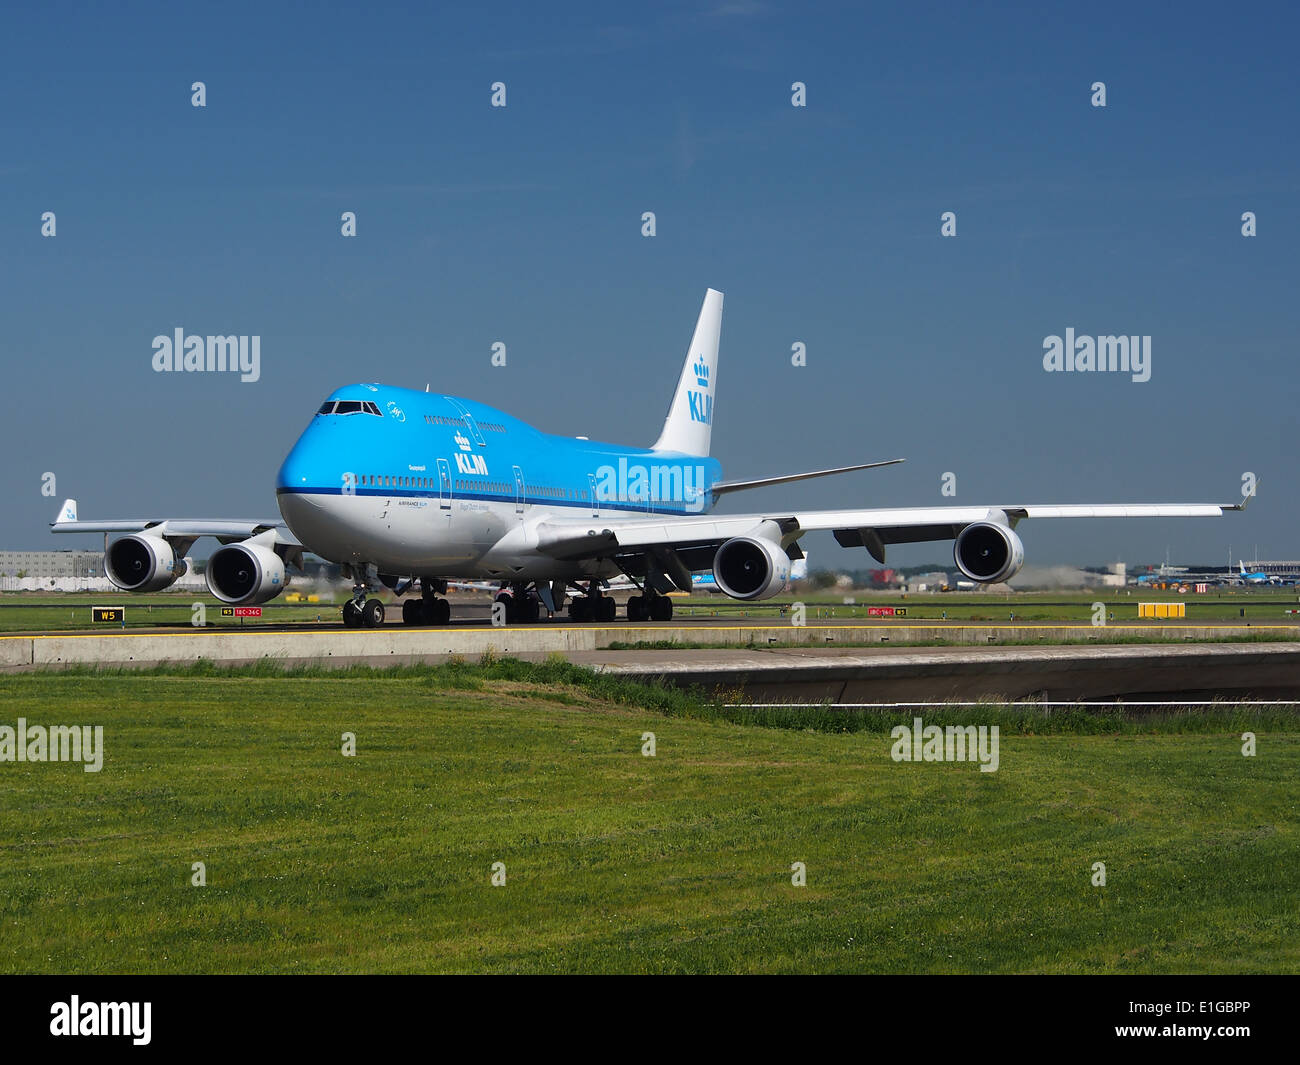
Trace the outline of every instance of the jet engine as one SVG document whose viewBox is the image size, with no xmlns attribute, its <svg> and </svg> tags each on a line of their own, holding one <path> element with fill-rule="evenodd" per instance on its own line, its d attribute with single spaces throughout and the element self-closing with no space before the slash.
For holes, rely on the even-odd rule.
<svg viewBox="0 0 1300 1065">
<path fill-rule="evenodd" d="M 177 560 L 172 544 L 162 537 L 133 534 L 121 537 L 111 544 L 105 554 L 105 573 L 113 584 L 124 591 L 139 592 L 156 592 L 168 587 L 189 570 L 184 559 Z"/>
<path fill-rule="evenodd" d="M 719 589 L 732 598 L 740 600 L 761 600 L 777 595 L 785 589 L 789 579 L 791 566 L 789 557 L 779 545 L 763 537 L 735 537 L 723 543 L 715 554 L 713 573 Z"/>
<path fill-rule="evenodd" d="M 206 582 L 211 593 L 222 602 L 233 605 L 258 605 L 276 598 L 289 584 L 284 562 L 276 552 L 259 544 L 249 543 L 237 543 L 221 547 L 210 556 L 206 571 Z"/>
<path fill-rule="evenodd" d="M 1007 580 L 1019 571 L 1024 561 L 1023 545 L 1013 530 L 1006 526 L 993 522 L 976 522 L 967 526 L 957 535 L 954 545 L 954 560 L 958 569 L 971 580 L 982 583 L 997 583 Z"/>
</svg>

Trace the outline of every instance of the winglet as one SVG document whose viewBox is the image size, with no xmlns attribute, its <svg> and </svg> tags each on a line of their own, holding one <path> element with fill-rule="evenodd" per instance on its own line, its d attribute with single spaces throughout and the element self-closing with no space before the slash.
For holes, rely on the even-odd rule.
<svg viewBox="0 0 1300 1065">
<path fill-rule="evenodd" d="M 66 499 L 61 506 L 59 513 L 52 525 L 68 524 L 77 522 L 77 501 L 74 499 Z"/>
<path fill-rule="evenodd" d="M 1254 483 L 1253 490 L 1244 496 L 1242 502 L 1225 508 L 1226 509 L 1233 509 L 1244 512 L 1251 501 L 1257 493 L 1261 478 L 1256 478 Z"/>
</svg>

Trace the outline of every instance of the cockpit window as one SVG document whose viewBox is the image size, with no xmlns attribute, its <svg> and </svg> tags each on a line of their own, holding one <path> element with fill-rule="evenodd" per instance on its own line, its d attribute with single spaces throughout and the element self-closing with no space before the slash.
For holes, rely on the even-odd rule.
<svg viewBox="0 0 1300 1065">
<path fill-rule="evenodd" d="M 368 401 L 328 401 L 322 405 L 317 414 L 322 415 L 336 414 L 341 415 L 359 413 L 364 413 L 376 416 L 382 417 L 382 413 L 375 403 Z"/>
</svg>

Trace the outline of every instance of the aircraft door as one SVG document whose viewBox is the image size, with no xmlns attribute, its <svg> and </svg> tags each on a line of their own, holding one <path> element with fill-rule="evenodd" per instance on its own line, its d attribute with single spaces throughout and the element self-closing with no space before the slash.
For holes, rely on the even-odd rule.
<svg viewBox="0 0 1300 1065">
<path fill-rule="evenodd" d="M 448 459 L 443 458 L 437 459 L 439 504 L 441 510 L 450 510 L 451 506 L 452 490 Z"/>
<path fill-rule="evenodd" d="M 524 478 L 520 466 L 513 466 L 515 485 L 515 510 L 518 515 L 524 513 L 525 497 L 525 487 Z"/>
<path fill-rule="evenodd" d="M 596 478 L 594 474 L 589 474 L 589 488 L 591 512 L 593 517 L 599 516 L 599 507 Z"/>
<path fill-rule="evenodd" d="M 458 401 L 450 397 L 446 397 L 448 401 L 460 414 L 475 444 L 480 447 L 485 447 L 485 442 L 475 419 L 468 409 Z"/>
</svg>

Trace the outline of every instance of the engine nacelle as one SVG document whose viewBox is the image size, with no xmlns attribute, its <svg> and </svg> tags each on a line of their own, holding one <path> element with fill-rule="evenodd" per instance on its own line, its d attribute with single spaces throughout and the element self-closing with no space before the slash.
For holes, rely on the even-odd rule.
<svg viewBox="0 0 1300 1065">
<path fill-rule="evenodd" d="M 957 536 L 954 545 L 954 560 L 957 567 L 967 578 L 980 583 L 997 583 L 1007 580 L 1019 571 L 1024 561 L 1023 545 L 1013 529 L 995 522 L 975 522 L 965 527 Z"/>
<path fill-rule="evenodd" d="M 222 602 L 232 605 L 258 605 L 276 598 L 289 584 L 284 562 L 276 552 L 258 544 L 238 543 L 221 547 L 210 556 L 206 570 L 206 582 L 211 593 Z"/>
<path fill-rule="evenodd" d="M 168 587 L 188 571 L 188 565 L 183 559 L 177 560 L 172 544 L 161 537 L 134 534 L 121 537 L 110 545 L 105 554 L 105 573 L 116 587 L 129 592 L 155 592 Z"/>
<path fill-rule="evenodd" d="M 727 595 L 737 600 L 761 600 L 777 595 L 785 589 L 789 579 L 791 566 L 789 557 L 779 545 L 763 537 L 735 537 L 722 544 L 715 555 L 713 572 L 718 588 Z"/>
</svg>

